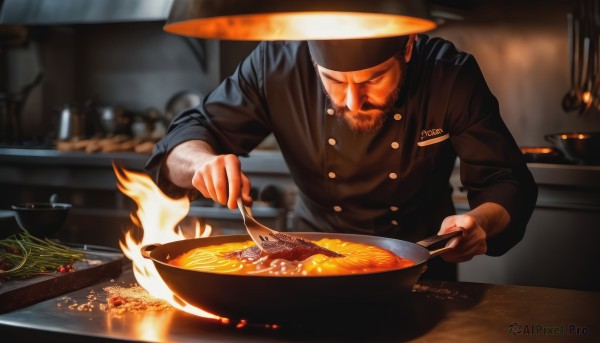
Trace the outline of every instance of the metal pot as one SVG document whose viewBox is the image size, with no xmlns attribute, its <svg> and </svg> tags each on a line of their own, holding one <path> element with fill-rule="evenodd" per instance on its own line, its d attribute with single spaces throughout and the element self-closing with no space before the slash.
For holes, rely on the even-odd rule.
<svg viewBox="0 0 600 343">
<path fill-rule="evenodd" d="M 545 139 L 555 145 L 563 154 L 567 159 L 578 164 L 595 165 L 600 165 L 600 132 L 565 132 L 563 133 L 559 133 L 546 135 Z"/>
<path fill-rule="evenodd" d="M 37 237 L 44 238 L 52 238 L 64 225 L 67 220 L 69 211 L 72 205 L 64 203 L 51 203 L 32 202 L 14 205 L 10 208 L 15 212 L 18 226 Z"/>
<path fill-rule="evenodd" d="M 84 126 L 83 119 L 79 111 L 75 108 L 68 105 L 64 105 L 59 112 L 58 129 L 58 140 L 65 141 L 69 140 L 73 138 L 81 138 L 84 134 Z"/>
<path fill-rule="evenodd" d="M 192 91 L 181 91 L 172 96 L 168 101 L 165 110 L 165 117 L 166 123 L 164 124 L 169 124 L 173 119 L 176 116 L 183 111 L 197 106 L 201 103 L 203 96 L 199 94 Z"/>
<path fill-rule="evenodd" d="M 426 249 L 437 243 L 446 242 L 451 238 L 459 236 L 462 232 L 458 231 L 444 235 L 436 236 L 417 243 L 382 237 L 348 234 L 316 233 L 293 233 L 296 236 L 315 241 L 325 238 L 338 239 L 377 246 L 388 250 L 401 257 L 413 260 L 414 266 L 381 272 L 330 276 L 288 276 L 236 275 L 193 270 L 177 267 L 167 263 L 168 260 L 199 247 L 251 240 L 248 235 L 238 235 L 218 236 L 177 241 L 164 244 L 153 244 L 142 247 L 141 252 L 144 257 L 151 259 L 162 279 L 177 296 L 188 303 L 217 315 L 232 319 L 242 319 L 262 323 L 282 323 L 329 320 L 333 317 L 354 316 L 360 313 L 370 313 L 374 316 L 382 307 L 388 307 L 402 302 L 419 278 L 427 261 L 448 249 L 444 248 L 433 251 Z"/>
<path fill-rule="evenodd" d="M 521 151 L 525 158 L 526 162 L 541 163 L 559 163 L 564 160 L 562 153 L 555 147 L 520 147 Z"/>
<path fill-rule="evenodd" d="M 97 108 L 100 126 L 105 134 L 131 134 L 131 128 L 132 114 L 127 111 L 121 106 L 102 106 Z"/>
</svg>

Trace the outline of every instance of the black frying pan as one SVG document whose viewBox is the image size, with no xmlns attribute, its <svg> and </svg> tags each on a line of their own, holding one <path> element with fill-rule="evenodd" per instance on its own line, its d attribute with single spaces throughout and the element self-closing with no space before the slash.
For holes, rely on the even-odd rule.
<svg viewBox="0 0 600 343">
<path fill-rule="evenodd" d="M 431 237 L 417 244 L 395 239 L 364 235 L 321 233 L 293 233 L 296 236 L 315 241 L 325 238 L 338 239 L 378 246 L 392 252 L 401 257 L 413 260 L 414 266 L 381 272 L 330 276 L 286 276 L 240 275 L 216 273 L 186 269 L 167 264 L 167 260 L 171 259 L 198 247 L 251 240 L 248 235 L 238 235 L 218 236 L 177 241 L 164 244 L 153 244 L 142 247 L 141 252 L 144 257 L 152 260 L 162 279 L 179 298 L 190 304 L 217 315 L 232 319 L 244 319 L 255 322 L 266 323 L 279 323 L 326 319 L 330 317 L 344 316 L 372 311 L 377 311 L 378 306 L 389 306 L 393 300 L 399 301 L 408 294 L 418 279 L 426 262 L 432 257 L 444 252 L 448 247 L 432 251 L 425 248 L 461 235 L 461 231 Z"/>
</svg>

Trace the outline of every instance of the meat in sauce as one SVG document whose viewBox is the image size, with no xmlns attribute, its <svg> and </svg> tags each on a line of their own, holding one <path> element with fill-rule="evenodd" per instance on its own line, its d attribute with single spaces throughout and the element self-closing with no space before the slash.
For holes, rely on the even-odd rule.
<svg viewBox="0 0 600 343">
<path fill-rule="evenodd" d="M 250 262 L 255 261 L 265 256 L 268 256 L 273 259 L 284 259 L 290 261 L 302 261 L 316 254 L 322 254 L 329 257 L 343 257 L 343 255 L 320 246 L 310 241 L 300 238 L 281 233 L 271 235 L 276 239 L 262 242 L 261 244 L 265 251 L 261 250 L 257 245 L 241 250 L 238 250 L 226 253 L 225 258 L 243 260 Z"/>
</svg>

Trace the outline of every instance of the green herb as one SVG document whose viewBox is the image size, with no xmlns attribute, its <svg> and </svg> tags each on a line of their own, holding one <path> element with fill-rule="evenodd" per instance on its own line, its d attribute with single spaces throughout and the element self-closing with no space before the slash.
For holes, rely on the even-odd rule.
<svg viewBox="0 0 600 343">
<path fill-rule="evenodd" d="M 71 266 L 73 262 L 82 260 L 85 254 L 71 249 L 68 247 L 50 240 L 46 238 L 42 239 L 32 236 L 28 231 L 23 231 L 20 234 L 11 236 L 0 241 L 0 279 L 24 278 L 51 272 L 55 272 L 67 265 Z"/>
</svg>

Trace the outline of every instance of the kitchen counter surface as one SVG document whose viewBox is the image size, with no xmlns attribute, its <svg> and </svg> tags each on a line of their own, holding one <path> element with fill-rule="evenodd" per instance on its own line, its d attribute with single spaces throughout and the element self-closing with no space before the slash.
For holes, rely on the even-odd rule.
<svg viewBox="0 0 600 343">
<path fill-rule="evenodd" d="M 105 167 L 110 167 L 113 161 L 121 163 L 125 167 L 136 169 L 142 169 L 151 155 L 129 152 L 95 153 L 87 153 L 82 151 L 64 152 L 52 149 L 32 149 L 10 148 L 0 148 L 0 162 L 6 165 L 11 164 L 45 166 L 63 166 L 67 165 Z M 280 153 L 268 151 L 256 151 L 251 154 L 252 158 L 242 158 L 241 161 L 247 171 L 266 170 L 276 174 L 287 174 L 289 171 Z"/>
<path fill-rule="evenodd" d="M 544 342 L 597 342 L 600 338 L 600 293 L 535 287 L 496 285 L 476 283 L 421 281 L 409 295 L 410 300 L 402 308 L 384 309 L 379 313 L 359 313 L 350 321 L 271 328 L 250 324 L 240 327 L 194 316 L 175 309 L 152 311 L 116 313 L 100 310 L 99 303 L 106 303 L 105 287 L 117 285 L 128 287 L 135 283 L 130 264 L 126 262 L 122 276 L 78 291 L 24 308 L 0 315 L 0 333 L 3 341 L 22 341 L 26 339 L 67 342 L 122 341 L 201 342 L 392 342 L 506 342 L 511 341 Z M 89 312 L 68 308 L 68 303 L 88 304 L 92 295 L 96 297 L 95 306 Z"/>
<path fill-rule="evenodd" d="M 66 187 L 76 189 L 82 189 L 89 188 L 107 190 L 116 190 L 115 178 L 112 166 L 113 162 L 129 170 L 144 171 L 144 167 L 150 156 L 132 152 L 94 153 L 88 153 L 80 151 L 66 152 L 50 149 L 36 149 L 0 148 L 0 182 L 14 185 L 35 186 Z M 276 153 L 259 151 L 253 153 L 252 158 L 242 158 L 241 163 L 247 174 L 258 173 L 270 175 L 276 177 L 288 177 L 289 171 L 280 154 Z"/>
<path fill-rule="evenodd" d="M 148 155 L 131 152 L 93 153 L 88 153 L 81 151 L 63 152 L 53 149 L 32 149 L 10 148 L 0 148 L 0 159 L 3 163 L 26 164 L 35 164 L 41 166 L 64 165 L 92 166 L 109 167 L 113 161 L 125 163 L 131 167 L 142 168 L 149 157 Z"/>
<path fill-rule="evenodd" d="M 62 152 L 50 149 L 34 149 L 0 148 L 0 164 L 4 166 L 17 165 L 25 166 L 32 165 L 37 167 L 66 166 L 95 167 L 105 167 L 110 168 L 113 161 L 121 163 L 125 168 L 142 170 L 150 155 L 139 154 L 131 152 L 101 153 L 69 152 Z M 529 163 L 528 166 L 538 184 L 550 185 L 600 188 L 600 166 L 592 166 L 561 164 L 537 163 Z M 275 151 L 255 151 L 250 154 L 250 158 L 241 158 L 243 168 L 248 172 L 267 171 L 274 174 L 288 174 L 289 171 L 280 153 Z"/>
</svg>

